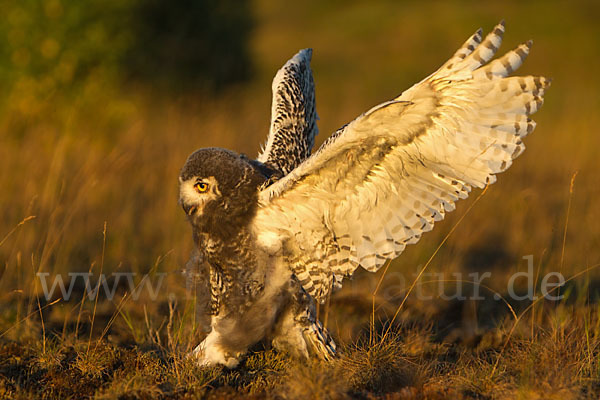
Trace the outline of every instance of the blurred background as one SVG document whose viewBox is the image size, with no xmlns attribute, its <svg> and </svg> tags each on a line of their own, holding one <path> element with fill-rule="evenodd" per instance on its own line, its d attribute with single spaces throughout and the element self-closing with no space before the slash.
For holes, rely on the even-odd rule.
<svg viewBox="0 0 600 400">
<path fill-rule="evenodd" d="M 523 256 L 533 255 L 538 278 L 551 271 L 561 271 L 567 278 L 600 262 L 600 183 L 598 176 L 600 81 L 595 72 L 600 70 L 600 3 L 593 1 L 512 1 L 495 3 L 462 1 L 336 1 L 279 2 L 264 0 L 182 0 L 169 2 L 154 0 L 91 0 L 84 3 L 55 0 L 19 2 L 0 0 L 0 240 L 0 322 L 7 327 L 27 316 L 40 287 L 35 273 L 64 274 L 68 272 L 166 272 L 173 288 L 192 248 L 191 231 L 177 202 L 177 175 L 187 156 L 199 147 L 218 146 L 255 156 L 269 129 L 272 78 L 278 69 L 301 48 L 314 48 L 312 66 L 316 85 L 320 132 L 317 145 L 336 129 L 374 105 L 391 98 L 434 71 L 480 26 L 487 32 L 502 18 L 508 27 L 500 54 L 527 40 L 534 39 L 533 51 L 518 74 L 538 74 L 555 79 L 542 109 L 535 117 L 539 127 L 526 139 L 527 151 L 493 185 L 449 238 L 429 266 L 429 271 L 446 274 L 492 271 L 494 277 L 487 284 L 502 294 L 512 273 L 527 270 Z M 400 273 L 408 284 L 477 196 L 478 191 L 393 263 L 384 284 L 377 299 L 377 319 L 387 319 L 404 296 L 397 278 Z M 348 340 L 358 336 L 371 314 L 371 293 L 382 273 L 375 275 L 361 273 L 332 299 L 328 324 L 337 336 Z M 411 299 L 400 320 L 449 321 L 444 336 L 471 312 L 477 325 L 487 324 L 496 307 L 493 298 L 476 306 L 437 299 L 426 303 Z M 76 312 L 61 303 L 48 309 L 48 326 L 64 328 Z M 587 296 L 595 298 L 594 284 L 600 275 L 593 270 L 570 282 L 573 291 L 591 288 Z M 138 303 L 130 305 L 131 314 L 142 313 Z M 114 304 L 106 304 L 107 319 L 114 313 Z M 571 196 L 569 190 L 571 178 L 578 171 Z M 10 334 L 17 337 L 25 332 L 14 328 Z M 564 229 L 570 200 L 567 236 Z M 136 330 L 124 327 L 124 336 Z"/>
</svg>

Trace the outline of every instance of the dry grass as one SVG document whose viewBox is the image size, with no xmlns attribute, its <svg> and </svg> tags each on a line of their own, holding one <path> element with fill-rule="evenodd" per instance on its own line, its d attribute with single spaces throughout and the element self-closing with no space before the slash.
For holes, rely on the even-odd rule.
<svg viewBox="0 0 600 400">
<path fill-rule="evenodd" d="M 502 6 L 446 2 L 432 3 L 356 2 L 339 7 L 318 2 L 278 5 L 265 0 L 255 2 L 257 29 L 252 41 L 256 79 L 214 99 L 152 98 L 145 89 L 123 91 L 98 82 L 82 89 L 81 95 L 28 106 L 28 98 L 13 99 L 20 113 L 3 112 L 0 127 L 0 397 L 17 398 L 200 398 L 371 398 L 430 399 L 597 398 L 600 393 L 600 307 L 598 303 L 600 220 L 597 150 L 600 146 L 599 81 L 594 74 L 600 67 L 597 50 L 600 31 L 593 17 L 600 11 L 595 3 L 582 1 L 577 4 L 504 2 Z M 522 73 L 542 73 L 555 79 L 525 152 L 457 225 L 474 201 L 475 195 L 391 265 L 376 294 L 372 295 L 383 274 L 360 273 L 331 299 L 327 324 L 341 346 L 341 357 L 331 364 L 299 363 L 258 345 L 237 370 L 201 369 L 183 357 L 202 335 L 194 321 L 194 301 L 186 296 L 181 270 L 192 246 L 189 229 L 177 202 L 177 173 L 190 151 L 202 146 L 221 146 L 254 155 L 268 128 L 270 80 L 275 70 L 299 48 L 313 46 L 321 140 L 344 122 L 418 80 L 447 58 L 458 44 L 480 25 L 488 29 L 501 18 L 507 19 L 506 48 L 532 37 L 536 43 Z M 157 301 L 151 301 L 145 289 L 136 301 L 122 284 L 113 300 L 88 298 L 81 282 L 74 284 L 72 300 L 44 299 L 37 273 L 62 274 L 91 271 L 93 284 L 101 272 L 137 272 L 136 285 L 144 273 L 167 274 Z M 494 300 L 494 292 L 508 299 L 507 284 L 513 273 L 526 270 L 526 255 L 533 255 L 537 295 L 543 275 L 557 271 L 572 279 L 561 290 L 563 301 Z M 436 294 L 439 287 L 452 294 L 458 272 L 466 294 L 472 290 L 468 273 L 491 271 L 480 301 L 426 300 L 416 294 Z M 417 273 L 453 229 L 405 303 L 401 304 Z"/>
</svg>

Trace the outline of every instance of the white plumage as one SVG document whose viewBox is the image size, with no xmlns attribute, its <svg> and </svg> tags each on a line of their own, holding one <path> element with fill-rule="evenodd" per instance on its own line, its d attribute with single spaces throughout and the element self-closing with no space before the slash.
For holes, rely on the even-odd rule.
<svg viewBox="0 0 600 400">
<path fill-rule="evenodd" d="M 549 80 L 539 77 L 506 77 L 519 67 L 529 53 L 531 42 L 522 44 L 502 57 L 486 65 L 501 44 L 504 27 L 502 22 L 482 41 L 480 29 L 438 70 L 394 99 L 372 108 L 346 126 L 315 153 L 287 175 L 260 193 L 260 207 L 252 225 L 256 233 L 277 233 L 293 270 L 306 290 L 322 301 L 334 283 L 351 274 L 359 266 L 374 272 L 387 260 L 398 256 L 408 244 L 416 243 L 424 232 L 431 230 L 435 222 L 444 218 L 445 213 L 454 209 L 454 201 L 467 197 L 473 186 L 481 188 L 495 182 L 497 173 L 504 171 L 525 148 L 522 140 L 536 125 L 528 116 L 539 109 Z"/>
</svg>

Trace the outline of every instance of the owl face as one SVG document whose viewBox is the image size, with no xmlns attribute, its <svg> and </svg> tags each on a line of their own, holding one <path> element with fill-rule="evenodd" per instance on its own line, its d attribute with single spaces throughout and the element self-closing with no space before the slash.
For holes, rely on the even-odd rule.
<svg viewBox="0 0 600 400">
<path fill-rule="evenodd" d="M 249 221 L 257 205 L 257 189 L 266 178 L 242 156 L 228 150 L 217 148 L 207 148 L 196 151 L 188 158 L 179 176 L 180 190 L 180 203 L 189 220 L 196 231 L 214 234 L 221 232 L 225 229 L 234 231 Z"/>
<path fill-rule="evenodd" d="M 222 194 L 219 188 L 217 179 L 213 176 L 203 177 L 199 176 L 195 176 L 187 180 L 183 181 L 181 177 L 179 178 L 180 186 L 180 202 L 185 213 L 191 218 L 203 215 L 206 204 L 218 201 Z"/>
</svg>

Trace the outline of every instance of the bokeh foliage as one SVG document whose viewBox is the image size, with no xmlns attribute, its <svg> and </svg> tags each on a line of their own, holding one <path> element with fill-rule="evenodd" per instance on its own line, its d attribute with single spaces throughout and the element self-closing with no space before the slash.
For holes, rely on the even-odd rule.
<svg viewBox="0 0 600 400">
<path fill-rule="evenodd" d="M 218 91 L 230 84 L 248 79 L 251 70 L 247 45 L 253 23 L 248 1 L 186 0 L 169 1 L 151 0 L 91 0 L 87 1 L 41 0 L 21 1 L 1 0 L 0 8 L 4 23 L 0 23 L 0 103 L 5 114 L 18 113 L 17 117 L 37 117 L 52 113 L 47 107 L 57 98 L 85 96 L 96 106 L 106 101 L 105 97 L 114 96 L 113 89 L 137 85 L 169 93 L 193 90 L 212 92 Z"/>
<path fill-rule="evenodd" d="M 269 128 L 270 82 L 276 70 L 300 48 L 314 46 L 313 68 L 315 75 L 320 132 L 317 145 L 341 125 L 378 103 L 397 94 L 439 66 L 479 25 L 488 30 L 503 17 L 508 21 L 503 52 L 529 38 L 536 39 L 532 52 L 519 74 L 542 74 L 555 79 L 542 109 L 535 116 L 539 128 L 525 141 L 528 150 L 500 178 L 437 256 L 437 268 L 448 273 L 498 264 L 502 278 L 522 267 L 521 256 L 533 253 L 550 272 L 564 264 L 564 274 L 597 262 L 600 239 L 597 174 L 599 82 L 594 73 L 600 65 L 597 49 L 600 30 L 590 19 L 598 10 L 598 4 L 582 1 L 569 8 L 552 2 L 490 4 L 455 2 L 349 2 L 343 6 L 330 2 L 280 3 L 263 0 L 247 2 L 115 0 L 78 2 L 0 0 L 0 86 L 0 239 L 29 214 L 37 216 L 0 248 L 0 287 L 9 291 L 32 278 L 30 264 L 49 272 L 85 271 L 101 257 L 103 224 L 107 222 L 106 267 L 148 270 L 160 255 L 173 254 L 165 268 L 174 273 L 184 263 L 192 243 L 188 226 L 177 202 L 177 174 L 187 156 L 198 147 L 218 146 L 255 155 Z M 171 55 L 162 45 L 174 42 L 204 50 L 184 57 L 205 57 L 209 65 L 196 70 L 189 59 L 181 60 L 182 71 L 194 71 L 199 87 L 221 87 L 245 75 L 232 72 L 244 64 L 242 54 L 250 54 L 256 73 L 243 85 L 209 94 L 201 89 L 188 98 L 147 92 L 162 87 L 178 88 L 168 81 L 195 81 L 184 72 L 176 73 L 175 62 L 161 71 L 152 61 Z M 415 246 L 409 246 L 391 269 L 410 273 L 430 255 L 472 200 L 463 202 Z M 562 248 L 569 182 L 574 170 L 578 170 L 568 239 Z M 357 278 L 371 281 L 378 278 L 366 274 Z M 500 290 L 507 279 L 496 279 Z"/>
</svg>

